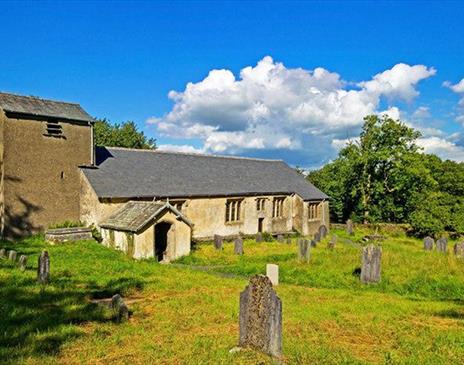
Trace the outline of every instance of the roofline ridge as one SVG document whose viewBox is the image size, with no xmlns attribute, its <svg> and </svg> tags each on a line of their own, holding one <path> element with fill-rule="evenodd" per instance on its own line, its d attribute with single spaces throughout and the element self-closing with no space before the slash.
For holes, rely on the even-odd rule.
<svg viewBox="0 0 464 365">
<path fill-rule="evenodd" d="M 82 108 L 82 107 L 79 103 L 53 99 L 48 99 L 41 97 L 29 95 L 24 95 L 10 92 L 0 91 L 0 95 L 2 94 L 9 95 L 13 96 L 26 98 L 35 99 L 57 103 L 67 104 L 72 105 L 76 105 Z"/>
<path fill-rule="evenodd" d="M 250 160 L 270 162 L 284 162 L 284 159 L 271 159 L 257 158 L 242 156 L 222 155 L 202 153 L 187 152 L 173 151 L 169 151 L 153 149 L 141 149 L 121 147 L 97 146 L 102 147 L 109 149 L 138 152 L 146 152 L 167 154 L 171 154 L 192 156 L 211 157 L 229 159 Z"/>
</svg>

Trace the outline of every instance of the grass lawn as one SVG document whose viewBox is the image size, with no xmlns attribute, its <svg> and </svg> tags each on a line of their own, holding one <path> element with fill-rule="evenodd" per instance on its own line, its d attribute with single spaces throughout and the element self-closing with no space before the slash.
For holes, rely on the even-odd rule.
<svg viewBox="0 0 464 365">
<path fill-rule="evenodd" d="M 334 251 L 326 249 L 327 239 L 311 251 L 311 261 L 308 265 L 296 261 L 296 243 L 289 244 L 273 242 L 257 244 L 250 240 L 244 241 L 245 255 L 241 257 L 233 255 L 233 245 L 227 242 L 223 251 L 215 251 L 211 244 L 200 244 L 192 254 L 171 265 L 160 265 L 151 260 L 138 262 L 94 242 L 79 242 L 49 247 L 39 236 L 14 244 L 0 243 L 0 247 L 14 248 L 21 254 L 29 254 L 29 269 L 24 273 L 5 260 L 0 260 L 0 363 L 51 364 L 153 364 L 274 364 L 275 360 L 251 350 L 231 354 L 228 350 L 237 345 L 239 292 L 246 286 L 249 275 L 264 272 L 266 263 L 279 263 L 281 283 L 276 289 L 283 302 L 283 362 L 290 364 L 455 364 L 464 362 L 464 260 L 434 252 L 423 252 L 421 241 L 399 235 L 383 241 L 382 282 L 378 285 L 362 286 L 353 272 L 360 264 L 360 238 L 367 232 L 358 232 L 354 239 L 337 230 L 339 241 Z M 91 300 L 110 297 L 121 292 L 133 313 L 128 323 L 114 324 L 109 311 Z M 49 249 L 52 283 L 43 289 L 36 284 L 37 257 L 43 248 Z"/>
</svg>

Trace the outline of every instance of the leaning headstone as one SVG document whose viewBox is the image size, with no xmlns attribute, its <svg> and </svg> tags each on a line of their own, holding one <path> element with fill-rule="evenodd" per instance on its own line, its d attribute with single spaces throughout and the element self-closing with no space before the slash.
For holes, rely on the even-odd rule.
<svg viewBox="0 0 464 365">
<path fill-rule="evenodd" d="M 425 237 L 423 242 L 424 244 L 424 250 L 429 251 L 433 250 L 434 240 L 432 237 L 428 236 L 426 237 Z"/>
<path fill-rule="evenodd" d="M 278 235 L 277 236 L 277 241 L 280 243 L 284 242 L 284 236 L 280 234 Z"/>
<path fill-rule="evenodd" d="M 116 321 L 119 323 L 129 319 L 129 310 L 122 297 L 118 294 L 117 294 L 112 297 L 112 299 L 110 305 L 115 315 Z"/>
<path fill-rule="evenodd" d="M 6 258 L 6 249 L 2 248 L 1 250 L 0 248 L 0 258 Z"/>
<path fill-rule="evenodd" d="M 263 275 L 258 275 L 251 278 L 249 284 L 240 295 L 239 334 L 239 347 L 251 347 L 270 355 L 275 356 L 280 356 L 282 349 L 282 303 L 280 299 L 276 294 L 268 277 Z"/>
<path fill-rule="evenodd" d="M 442 237 L 436 241 L 436 248 L 438 252 L 441 252 L 446 253 L 447 251 L 447 246 L 448 240 L 446 237 Z"/>
<path fill-rule="evenodd" d="M 267 264 L 266 267 L 266 275 L 270 280 L 273 286 L 274 286 L 278 285 L 279 281 L 279 266 L 275 264 Z"/>
<path fill-rule="evenodd" d="M 17 252 L 14 250 L 10 250 L 9 253 L 8 257 L 10 261 L 11 261 L 15 262 L 17 258 Z"/>
<path fill-rule="evenodd" d="M 298 242 L 298 260 L 302 262 L 309 262 L 310 258 L 310 244 L 308 240 L 303 239 L 299 239 Z"/>
<path fill-rule="evenodd" d="M 19 267 L 21 271 L 25 271 L 27 266 L 27 261 L 28 259 L 26 255 L 21 255 L 19 259 Z"/>
<path fill-rule="evenodd" d="M 327 236 L 328 230 L 326 226 L 325 225 L 321 225 L 318 230 L 318 234 L 319 233 L 321 239 L 325 238 Z"/>
<path fill-rule="evenodd" d="M 319 232 L 317 232 L 314 234 L 314 238 L 313 240 L 317 243 L 319 243 L 321 239 L 321 236 Z"/>
<path fill-rule="evenodd" d="M 217 250 L 222 250 L 223 241 L 223 237 L 219 235 L 214 235 L 214 245 Z"/>
<path fill-rule="evenodd" d="M 238 255 L 243 255 L 243 239 L 239 237 L 234 240 L 234 253 Z"/>
<path fill-rule="evenodd" d="M 382 251 L 381 247 L 370 244 L 363 248 L 362 255 L 362 262 L 361 273 L 360 278 L 362 283 L 376 283 L 380 281 L 381 277 L 381 261 Z"/>
<path fill-rule="evenodd" d="M 50 279 L 50 260 L 49 255 L 47 251 L 42 251 L 41 255 L 39 256 L 38 263 L 38 282 L 41 284 L 48 284 Z"/>
<path fill-rule="evenodd" d="M 255 239 L 256 242 L 259 243 L 263 242 L 264 238 L 263 240 L 263 236 L 262 233 L 257 233 Z"/>
<path fill-rule="evenodd" d="M 328 242 L 328 248 L 330 249 L 334 249 L 336 245 L 337 241 L 337 237 L 338 236 L 334 235 L 330 238 L 332 239 Z"/>
<path fill-rule="evenodd" d="M 354 227 L 353 223 L 351 219 L 348 219 L 346 222 L 346 232 L 350 235 L 354 235 Z"/>
<path fill-rule="evenodd" d="M 454 246 L 454 252 L 455 256 L 460 257 L 464 257 L 464 242 L 460 242 L 462 243 L 456 243 Z"/>
</svg>

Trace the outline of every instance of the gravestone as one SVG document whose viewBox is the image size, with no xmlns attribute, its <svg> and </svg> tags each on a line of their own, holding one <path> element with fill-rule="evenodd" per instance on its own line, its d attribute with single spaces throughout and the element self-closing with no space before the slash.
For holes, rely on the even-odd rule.
<svg viewBox="0 0 464 365">
<path fill-rule="evenodd" d="M 263 237 L 262 233 L 257 233 L 255 239 L 256 242 L 259 243 L 263 242 Z"/>
<path fill-rule="evenodd" d="M 351 219 L 348 219 L 346 222 L 346 232 L 350 235 L 354 235 L 354 227 L 353 223 Z"/>
<path fill-rule="evenodd" d="M 214 245 L 217 250 L 222 250 L 223 241 L 223 237 L 219 235 L 214 235 Z"/>
<path fill-rule="evenodd" d="M 8 256 L 9 260 L 15 262 L 17 258 L 17 252 L 14 250 L 10 250 Z"/>
<path fill-rule="evenodd" d="M 320 236 L 321 239 L 325 238 L 327 236 L 328 232 L 328 230 L 326 226 L 325 225 L 321 225 L 318 230 L 318 232 Z"/>
<path fill-rule="evenodd" d="M 330 249 L 334 249 L 336 245 L 337 241 L 337 237 L 336 235 L 332 235 L 331 239 L 328 243 L 328 248 Z"/>
<path fill-rule="evenodd" d="M 308 240 L 303 239 L 299 239 L 298 242 L 298 260 L 302 262 L 309 262 L 310 258 L 310 244 Z"/>
<path fill-rule="evenodd" d="M 266 275 L 270 280 L 273 286 L 274 286 L 278 285 L 279 281 L 279 266 L 275 264 L 267 264 L 266 267 Z"/>
<path fill-rule="evenodd" d="M 454 252 L 455 256 L 460 257 L 464 257 L 464 242 L 460 242 L 462 243 L 456 243 L 454 246 Z"/>
<path fill-rule="evenodd" d="M 50 260 L 49 255 L 47 251 L 42 251 L 41 255 L 39 256 L 38 263 L 38 272 L 37 276 L 39 284 L 48 284 L 50 280 Z"/>
<path fill-rule="evenodd" d="M 286 241 L 287 244 L 291 244 L 292 242 L 292 240 L 289 236 Z"/>
<path fill-rule="evenodd" d="M 0 258 L 6 258 L 6 249 L 2 248 L 1 250 L 0 248 Z"/>
<path fill-rule="evenodd" d="M 321 236 L 319 232 L 318 232 L 314 234 L 314 238 L 313 240 L 317 243 L 319 243 L 321 239 Z"/>
<path fill-rule="evenodd" d="M 310 247 L 314 247 L 313 248 L 317 246 L 317 242 L 314 240 L 310 240 L 309 243 Z"/>
<path fill-rule="evenodd" d="M 111 301 L 110 306 L 113 311 L 115 315 L 116 321 L 119 323 L 129 319 L 129 310 L 122 297 L 118 294 L 117 294 L 112 297 Z"/>
<path fill-rule="evenodd" d="M 282 304 L 280 299 L 276 294 L 268 277 L 263 275 L 256 275 L 251 278 L 249 284 L 244 291 L 240 293 L 239 336 L 239 347 L 251 347 L 270 355 L 275 356 L 280 356 L 282 349 Z"/>
<path fill-rule="evenodd" d="M 26 255 L 21 255 L 19 259 L 19 267 L 21 271 L 25 271 L 27 266 L 27 261 L 28 259 Z"/>
<path fill-rule="evenodd" d="M 281 243 L 284 242 L 284 236 L 280 234 L 278 235 L 277 236 L 277 241 Z"/>
<path fill-rule="evenodd" d="M 432 237 L 428 236 L 426 237 L 425 237 L 423 242 L 424 244 L 424 250 L 429 251 L 433 250 L 434 240 Z"/>
<path fill-rule="evenodd" d="M 442 237 L 436 241 L 436 248 L 438 252 L 442 252 L 445 253 L 447 252 L 447 248 L 448 240 L 446 237 Z"/>
<path fill-rule="evenodd" d="M 244 251 L 243 250 L 243 239 L 239 237 L 234 240 L 234 253 L 238 255 L 243 255 Z"/>
<path fill-rule="evenodd" d="M 382 251 L 381 247 L 370 244 L 363 248 L 362 255 L 362 262 L 361 273 L 360 278 L 362 283 L 375 283 L 380 282 L 381 276 L 381 261 Z"/>
</svg>

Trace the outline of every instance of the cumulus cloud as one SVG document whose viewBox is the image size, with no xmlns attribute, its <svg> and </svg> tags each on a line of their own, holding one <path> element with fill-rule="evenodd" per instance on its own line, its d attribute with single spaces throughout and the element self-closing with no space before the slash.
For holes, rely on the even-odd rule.
<svg viewBox="0 0 464 365">
<path fill-rule="evenodd" d="M 449 159 L 457 161 L 464 161 L 464 147 L 458 145 L 454 142 L 443 138 L 432 136 L 434 137 L 422 138 L 418 140 L 418 144 L 423 148 L 425 153 L 435 154 L 439 156 L 444 159 Z"/>
<path fill-rule="evenodd" d="M 321 164 L 335 154 L 338 144 L 331 141 L 356 137 L 366 115 L 374 113 L 386 113 L 396 119 L 400 118 L 400 110 L 393 105 L 383 112 L 378 111 L 382 100 L 392 103 L 397 100 L 409 102 L 418 95 L 417 86 L 419 82 L 436 74 L 435 69 L 420 65 L 398 64 L 389 69 L 375 75 L 369 80 L 353 83 L 344 81 L 339 74 L 320 67 L 313 70 L 298 68 L 287 68 L 283 63 L 277 62 L 267 55 L 255 65 L 243 68 L 237 78 L 229 69 L 213 70 L 201 81 L 188 83 L 183 91 L 171 91 L 168 95 L 174 104 L 172 110 L 163 116 L 150 118 L 147 122 L 155 126 L 159 134 L 173 138 L 195 138 L 203 141 L 203 151 L 223 153 L 247 153 L 251 151 L 289 151 L 303 151 L 308 164 Z M 297 160 L 292 163 L 301 164 Z"/>
<path fill-rule="evenodd" d="M 454 92 L 460 95 L 461 97 L 458 103 L 458 114 L 456 118 L 456 121 L 464 126 L 464 78 L 459 82 L 455 84 L 454 84 L 449 81 L 444 81 L 443 86 L 447 87 L 453 91 Z"/>
<path fill-rule="evenodd" d="M 190 145 L 180 145 L 166 144 L 162 144 L 158 146 L 158 150 L 163 151 L 175 152 L 188 153 L 205 153 L 204 149 L 199 149 L 194 147 Z"/>
</svg>

